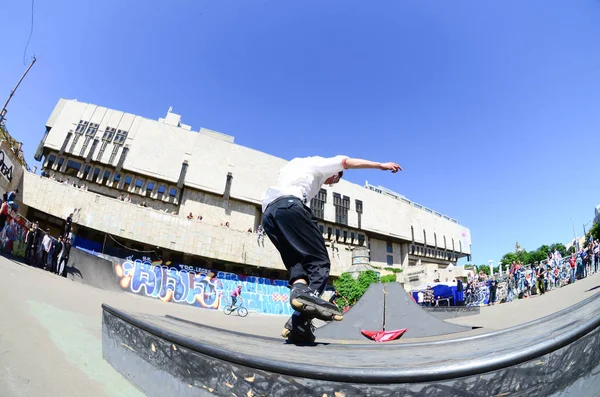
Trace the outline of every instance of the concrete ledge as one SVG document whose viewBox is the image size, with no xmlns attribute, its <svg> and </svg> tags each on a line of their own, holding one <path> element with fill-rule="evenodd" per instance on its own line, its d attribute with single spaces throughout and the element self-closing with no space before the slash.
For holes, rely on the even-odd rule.
<svg viewBox="0 0 600 397">
<path fill-rule="evenodd" d="M 440 341 L 410 343 L 366 344 L 323 343 L 312 346 L 287 345 L 282 339 L 261 338 L 200 326 L 170 318 L 128 313 L 103 305 L 103 355 L 108 362 L 150 396 L 176 395 L 218 395 L 319 396 L 340 393 L 344 395 L 412 395 L 426 392 L 428 396 L 463 396 L 466 390 L 473 396 L 508 393 L 512 396 L 593 396 L 600 384 L 600 293 L 571 308 L 521 326 L 481 335 Z"/>
</svg>

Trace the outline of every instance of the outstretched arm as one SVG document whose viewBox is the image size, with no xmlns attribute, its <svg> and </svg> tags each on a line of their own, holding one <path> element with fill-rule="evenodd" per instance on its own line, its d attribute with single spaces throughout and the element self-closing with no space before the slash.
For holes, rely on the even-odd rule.
<svg viewBox="0 0 600 397">
<path fill-rule="evenodd" d="M 348 158 L 343 161 L 342 164 L 345 169 L 365 169 L 369 168 L 373 169 L 388 170 L 392 171 L 394 173 L 402 169 L 398 164 L 391 162 L 383 163 L 370 161 L 368 160 L 353 158 Z"/>
</svg>

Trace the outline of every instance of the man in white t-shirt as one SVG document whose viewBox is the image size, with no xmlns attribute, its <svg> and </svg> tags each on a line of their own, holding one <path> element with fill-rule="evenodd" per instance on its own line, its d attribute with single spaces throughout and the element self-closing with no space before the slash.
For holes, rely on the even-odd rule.
<svg viewBox="0 0 600 397">
<path fill-rule="evenodd" d="M 340 321 L 344 318 L 336 306 L 320 298 L 327 284 L 330 268 L 330 261 L 323 237 L 318 227 L 317 221 L 309 207 L 311 199 L 315 197 L 323 185 L 332 185 L 339 182 L 345 169 L 364 169 L 368 168 L 392 171 L 394 174 L 401 169 L 399 165 L 391 162 L 382 163 L 342 156 L 328 158 L 316 157 L 295 158 L 281 169 L 276 185 L 268 189 L 262 202 L 263 216 L 263 227 L 268 237 L 279 251 L 289 274 L 290 294 L 290 303 L 296 312 L 286 323 L 282 336 L 292 341 L 311 342 L 315 339 L 312 329 L 312 317 L 327 321 Z"/>
</svg>

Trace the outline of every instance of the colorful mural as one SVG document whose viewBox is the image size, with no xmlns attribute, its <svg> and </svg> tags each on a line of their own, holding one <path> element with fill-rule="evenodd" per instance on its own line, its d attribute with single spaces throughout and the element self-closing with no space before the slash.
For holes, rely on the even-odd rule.
<svg viewBox="0 0 600 397">
<path fill-rule="evenodd" d="M 230 294 L 240 283 L 242 287 L 242 297 L 244 301 L 244 306 L 250 311 L 263 314 L 292 315 L 292 310 L 288 302 L 289 298 L 289 290 L 287 286 L 287 281 L 250 276 L 240 275 L 183 265 L 170 266 L 170 261 L 164 264 L 160 261 L 151 262 L 149 258 L 137 259 L 130 258 L 114 265 L 114 271 L 119 280 L 120 287 L 126 291 L 164 301 L 185 304 L 210 309 L 222 309 L 230 303 Z"/>
</svg>

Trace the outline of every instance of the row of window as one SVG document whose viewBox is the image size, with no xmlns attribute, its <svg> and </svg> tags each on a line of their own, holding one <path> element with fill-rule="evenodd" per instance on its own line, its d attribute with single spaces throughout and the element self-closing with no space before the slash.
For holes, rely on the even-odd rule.
<svg viewBox="0 0 600 397">
<path fill-rule="evenodd" d="M 457 255 L 453 253 L 448 252 L 438 249 L 427 248 L 420 246 L 415 245 L 411 245 L 411 254 L 433 256 L 440 258 L 443 258 L 447 260 L 457 260 Z"/>
<path fill-rule="evenodd" d="M 143 179 L 134 177 L 127 175 L 123 177 L 121 173 L 110 170 L 103 170 L 99 167 L 93 167 L 88 164 L 83 165 L 82 163 L 74 160 L 67 160 L 65 165 L 65 159 L 61 157 L 57 159 L 56 155 L 52 154 L 47 157 L 46 169 L 54 169 L 68 176 L 75 177 L 100 184 L 105 184 L 114 187 L 129 191 L 131 187 L 137 188 L 137 193 L 142 194 L 150 195 L 155 192 L 162 196 L 166 195 L 168 190 L 168 195 L 172 197 L 177 197 L 177 189 L 173 187 L 169 188 L 164 184 L 157 183 L 152 181 L 144 181 Z M 123 183 L 121 187 L 118 186 L 123 178 Z M 56 169 L 54 166 L 56 161 Z M 63 171 L 63 164 L 65 166 Z"/>
<path fill-rule="evenodd" d="M 344 225 L 348 225 L 348 212 L 350 208 L 350 199 L 348 196 L 344 196 L 334 192 L 333 194 L 335 213 L 335 222 Z M 327 189 L 320 189 L 316 197 L 312 199 L 310 205 L 314 215 L 320 219 L 324 219 L 324 212 L 325 204 L 327 201 Z M 361 200 L 355 200 L 356 211 L 358 214 L 358 228 L 361 229 L 361 224 L 363 209 L 363 204 Z"/>
<path fill-rule="evenodd" d="M 349 232 L 346 230 L 341 230 L 337 228 L 335 230 L 335 234 L 333 234 L 333 227 L 327 227 L 327 239 L 331 239 L 332 235 L 335 236 L 335 239 L 338 240 L 347 241 L 349 237 L 351 245 L 357 238 L 359 245 L 364 245 L 365 239 L 365 235 L 360 233 L 356 233 L 353 231 Z M 325 235 L 325 225 L 318 225 L 322 235 Z"/>
</svg>

